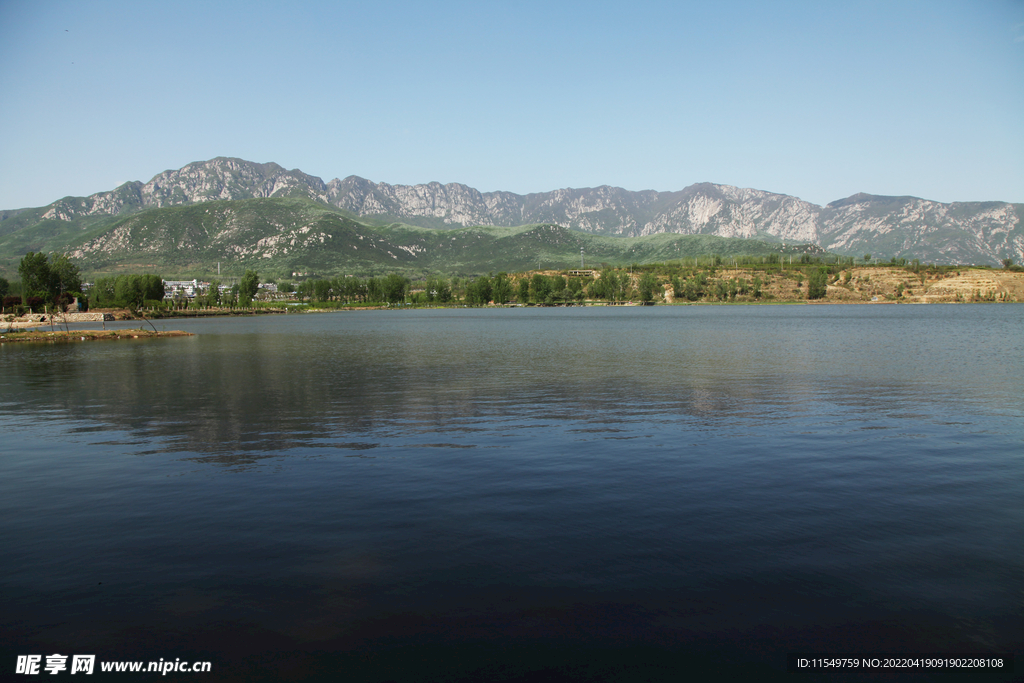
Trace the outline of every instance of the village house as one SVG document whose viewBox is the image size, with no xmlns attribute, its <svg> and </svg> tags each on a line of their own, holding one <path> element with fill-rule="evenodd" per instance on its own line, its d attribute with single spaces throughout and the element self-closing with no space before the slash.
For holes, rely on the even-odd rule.
<svg viewBox="0 0 1024 683">
<path fill-rule="evenodd" d="M 209 287 L 210 283 L 198 281 L 196 278 L 190 281 L 163 281 L 165 299 L 173 299 L 179 295 L 183 295 L 187 298 L 193 298 L 200 293 Z"/>
</svg>

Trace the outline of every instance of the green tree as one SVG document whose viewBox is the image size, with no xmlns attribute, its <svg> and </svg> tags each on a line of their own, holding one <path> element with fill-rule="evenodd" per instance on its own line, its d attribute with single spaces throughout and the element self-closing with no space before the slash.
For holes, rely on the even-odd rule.
<svg viewBox="0 0 1024 683">
<path fill-rule="evenodd" d="M 164 298 L 165 290 L 162 278 L 157 275 L 150 274 L 141 276 L 140 285 L 143 291 L 143 300 L 161 301 Z"/>
<path fill-rule="evenodd" d="M 66 254 L 53 253 L 48 256 L 42 253 L 29 252 L 19 263 L 19 274 L 22 280 L 22 289 L 23 297 L 38 296 L 55 303 L 66 294 L 80 294 L 82 285 L 81 275 L 78 268 Z"/>
<path fill-rule="evenodd" d="M 687 278 L 683 284 L 682 297 L 690 301 L 697 301 L 703 297 L 705 293 L 705 289 L 707 285 L 707 280 L 706 275 L 702 272 L 698 272 L 692 278 Z"/>
<path fill-rule="evenodd" d="M 381 278 L 371 277 L 366 280 L 366 301 L 373 302 L 383 302 L 384 298 Z"/>
<path fill-rule="evenodd" d="M 331 280 L 319 279 L 312 281 L 312 294 L 311 298 L 313 301 L 324 302 L 331 300 L 333 290 Z"/>
<path fill-rule="evenodd" d="M 534 274 L 531 279 L 531 283 L 530 287 L 532 300 L 539 303 L 546 303 L 551 291 L 550 282 L 548 278 L 541 274 Z"/>
<path fill-rule="evenodd" d="M 409 287 L 409 280 L 398 274 L 392 273 L 384 278 L 382 284 L 382 299 L 390 303 L 398 303 L 404 301 L 404 299 Z"/>
<path fill-rule="evenodd" d="M 614 270 L 607 269 L 601 273 L 600 277 L 592 286 L 591 292 L 593 296 L 612 301 L 618 300 L 623 289 L 623 278 L 620 278 Z"/>
<path fill-rule="evenodd" d="M 7 295 L 10 290 L 10 285 L 8 281 L 4 278 L 0 276 L 0 300 L 7 296 Z"/>
<path fill-rule="evenodd" d="M 650 272 L 644 272 L 641 276 L 638 285 L 641 302 L 648 303 L 654 300 L 656 294 L 660 289 L 660 285 L 656 276 Z"/>
<path fill-rule="evenodd" d="M 258 272 L 251 270 L 246 270 L 239 283 L 238 287 L 239 303 L 250 303 L 258 290 L 260 282 Z"/>
<path fill-rule="evenodd" d="M 49 298 L 52 277 L 48 260 L 46 254 L 40 253 L 28 252 L 21 260 L 18 271 L 22 282 L 23 301 L 32 296 Z"/>
<path fill-rule="evenodd" d="M 452 292 L 450 284 L 446 278 L 433 277 L 428 279 L 426 283 L 425 290 L 428 302 L 436 302 L 446 303 L 452 300 Z"/>
<path fill-rule="evenodd" d="M 827 292 L 827 271 L 823 268 L 819 268 L 811 271 L 808 275 L 808 299 L 819 299 L 824 298 Z"/>
<path fill-rule="evenodd" d="M 513 296 L 513 289 L 512 284 L 506 273 L 500 272 L 494 278 L 492 284 L 492 291 L 491 295 L 495 304 L 503 304 L 508 302 Z"/>
<path fill-rule="evenodd" d="M 517 298 L 519 303 L 524 304 L 529 302 L 530 290 L 530 279 L 524 276 L 517 281 Z"/>
<path fill-rule="evenodd" d="M 728 300 L 729 291 L 729 287 L 727 282 L 723 280 L 717 280 L 714 284 L 713 289 L 714 295 L 716 299 L 723 301 Z"/>
<path fill-rule="evenodd" d="M 145 299 L 145 284 L 141 275 L 133 274 L 125 274 L 117 277 L 115 281 L 114 294 L 115 301 L 126 308 L 133 309 L 139 308 Z"/>
<path fill-rule="evenodd" d="M 102 277 L 97 279 L 91 291 L 91 299 L 98 304 L 113 305 L 115 300 L 115 289 L 116 277 Z"/>
<path fill-rule="evenodd" d="M 79 269 L 66 254 L 51 254 L 49 258 L 51 296 L 60 297 L 67 293 L 81 293 L 82 281 Z"/>
<path fill-rule="evenodd" d="M 468 305 L 486 305 L 491 299 L 492 287 L 491 279 L 486 276 L 480 276 L 474 281 L 468 284 L 466 288 L 465 300 Z"/>
<path fill-rule="evenodd" d="M 571 298 L 579 301 L 583 299 L 583 284 L 580 277 L 573 277 L 568 279 L 568 288 L 571 294 Z"/>
<path fill-rule="evenodd" d="M 217 306 L 220 302 L 220 280 L 212 280 L 204 296 L 204 303 L 208 306 Z"/>
<path fill-rule="evenodd" d="M 1014 260 L 1011 258 L 1006 258 L 1001 261 L 1002 265 L 1003 265 L 1004 269 L 1010 269 L 1014 264 Z"/>
</svg>

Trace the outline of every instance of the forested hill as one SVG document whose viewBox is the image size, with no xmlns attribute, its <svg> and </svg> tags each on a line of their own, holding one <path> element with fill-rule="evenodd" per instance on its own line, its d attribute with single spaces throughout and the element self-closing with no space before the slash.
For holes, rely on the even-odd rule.
<svg viewBox="0 0 1024 683">
<path fill-rule="evenodd" d="M 86 272 L 124 271 L 209 274 L 216 272 L 218 262 L 225 274 L 251 268 L 285 277 L 293 272 L 371 274 L 393 271 L 412 273 L 438 272 L 463 275 L 542 268 L 578 268 L 582 249 L 587 265 L 645 263 L 698 255 L 762 255 L 772 253 L 821 253 L 814 245 L 793 245 L 701 235 L 666 234 L 627 238 L 594 235 L 550 224 L 513 227 L 481 227 L 441 230 L 398 224 L 370 225 L 329 206 L 308 199 L 272 198 L 215 202 L 141 211 L 100 227 L 88 227 L 68 246 L 72 257 Z M 17 268 L 15 260 L 9 259 L 9 267 Z"/>
<path fill-rule="evenodd" d="M 133 182 L 87 197 L 66 197 L 46 207 L 0 212 L 0 255 L 17 256 L 30 249 L 55 249 L 86 236 L 95 238 L 121 218 L 147 210 L 259 198 L 303 199 L 369 224 L 396 223 L 442 229 L 477 226 L 505 227 L 550 224 L 598 235 L 633 237 L 670 233 L 814 244 L 828 251 L 858 256 L 871 252 L 876 258 L 900 257 L 946 263 L 997 263 L 1006 257 L 1024 261 L 1024 204 L 981 202 L 945 204 L 912 197 L 886 197 L 858 194 L 822 207 L 791 196 L 704 182 L 675 192 L 633 191 L 607 186 L 521 195 L 508 192 L 480 192 L 463 184 L 388 185 L 353 176 L 328 182 L 297 170 L 287 170 L 274 163 L 259 164 L 238 159 L 218 158 L 159 173 L 147 183 Z M 239 250 L 253 249 L 255 245 L 238 243 Z"/>
</svg>

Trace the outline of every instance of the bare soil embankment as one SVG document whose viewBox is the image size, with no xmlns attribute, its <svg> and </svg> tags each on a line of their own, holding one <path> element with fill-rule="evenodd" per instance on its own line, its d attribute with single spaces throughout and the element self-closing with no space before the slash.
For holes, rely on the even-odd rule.
<svg viewBox="0 0 1024 683">
<path fill-rule="evenodd" d="M 734 302 L 814 303 L 931 303 L 1024 302 L 1024 272 L 969 268 L 939 272 L 927 272 L 923 269 L 917 273 L 902 269 L 879 266 L 846 268 L 828 279 L 826 297 L 814 300 L 808 300 L 807 275 L 794 270 L 771 274 L 740 268 L 722 268 L 707 280 L 712 286 L 719 281 L 745 280 L 749 288 L 755 276 L 761 280 L 761 297 L 755 297 L 749 293 L 736 295 Z M 672 289 L 666 284 L 666 301 L 673 304 Z M 694 303 L 715 301 L 714 296 L 708 295 Z"/>
</svg>

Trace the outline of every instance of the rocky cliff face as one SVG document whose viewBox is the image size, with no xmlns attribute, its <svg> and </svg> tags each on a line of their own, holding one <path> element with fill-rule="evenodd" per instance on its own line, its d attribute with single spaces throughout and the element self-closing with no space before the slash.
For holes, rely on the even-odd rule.
<svg viewBox="0 0 1024 683">
<path fill-rule="evenodd" d="M 322 180 L 295 170 L 287 171 L 275 163 L 258 164 L 237 159 L 217 158 L 209 161 L 192 163 L 178 170 L 165 171 L 144 184 L 137 182 L 127 183 L 110 192 L 99 193 L 83 198 L 65 198 L 51 205 L 42 218 L 68 220 L 76 216 L 104 214 L 114 215 L 145 209 L 196 203 L 208 201 L 269 197 L 300 196 L 326 203 L 328 199 L 326 186 Z"/>
<path fill-rule="evenodd" d="M 830 204 L 821 213 L 820 245 L 829 250 L 852 254 L 872 253 L 877 256 L 909 254 L 924 261 L 952 263 L 997 262 L 1006 257 L 1019 262 L 1024 254 L 1024 205 L 998 202 L 984 202 L 944 204 L 912 197 L 884 197 L 859 194 Z M 979 262 L 979 256 L 987 257 Z"/>
<path fill-rule="evenodd" d="M 123 214 L 145 209 L 219 200 L 270 197 L 302 197 L 338 207 L 358 215 L 431 227 L 502 226 L 547 223 L 597 234 L 635 236 L 663 233 L 700 234 L 811 243 L 839 253 L 887 258 L 897 256 L 938 262 L 995 263 L 1006 257 L 1024 261 L 1024 205 L 998 202 L 944 204 L 911 197 L 880 197 L 861 194 L 820 207 L 790 196 L 708 183 L 696 184 L 677 192 L 631 191 L 607 186 L 524 195 L 503 192 L 483 193 L 461 184 L 388 185 L 353 176 L 324 183 L 321 179 L 271 163 L 258 164 L 237 159 L 219 158 L 160 174 L 147 183 L 130 182 L 114 190 L 82 198 L 64 198 L 46 208 L 43 219 L 70 220 L 78 216 Z"/>
</svg>

